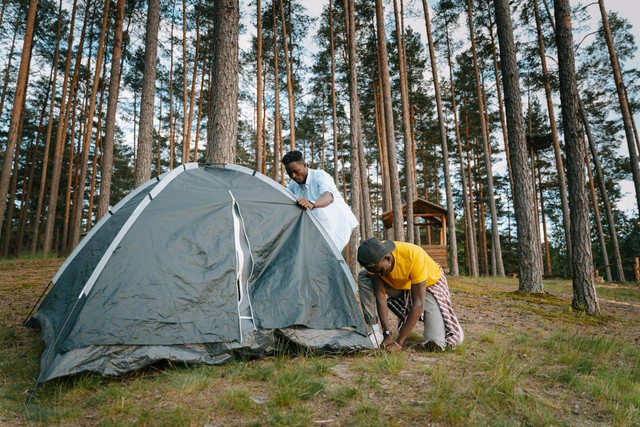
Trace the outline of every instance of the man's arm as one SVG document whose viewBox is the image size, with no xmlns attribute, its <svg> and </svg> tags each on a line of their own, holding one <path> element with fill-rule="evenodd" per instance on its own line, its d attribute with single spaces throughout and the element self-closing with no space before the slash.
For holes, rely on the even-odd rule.
<svg viewBox="0 0 640 427">
<path fill-rule="evenodd" d="M 417 323 L 424 309 L 424 303 L 426 292 L 426 283 L 425 281 L 411 285 L 411 298 L 412 304 L 411 306 L 405 322 L 399 332 L 396 341 L 401 347 L 402 345 Z"/>
<path fill-rule="evenodd" d="M 329 191 L 325 191 L 320 197 L 315 200 L 315 208 L 322 208 L 327 206 L 331 204 L 334 200 L 333 194 Z M 300 206 L 306 209 L 314 209 L 314 204 L 309 201 L 305 198 L 300 198 L 296 201 Z"/>
<path fill-rule="evenodd" d="M 383 280 L 378 276 L 371 276 L 371 280 L 374 293 L 376 300 L 376 304 L 379 320 L 383 331 L 390 330 L 388 322 L 387 296 Z M 392 343 L 394 341 L 390 335 L 384 337 L 382 345 L 383 347 Z"/>
</svg>

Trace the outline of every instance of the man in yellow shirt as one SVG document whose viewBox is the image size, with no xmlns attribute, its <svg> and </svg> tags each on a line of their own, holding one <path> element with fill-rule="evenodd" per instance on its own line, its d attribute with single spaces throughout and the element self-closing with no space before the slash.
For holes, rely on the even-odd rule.
<svg viewBox="0 0 640 427">
<path fill-rule="evenodd" d="M 387 241 L 383 242 L 374 237 L 363 242 L 358 249 L 358 261 L 365 268 L 359 272 L 358 279 L 361 304 L 365 315 L 372 323 L 372 332 L 370 337 L 375 346 L 379 346 L 391 352 L 401 351 L 404 341 L 424 314 L 424 345 L 431 350 L 443 350 L 448 346 L 454 348 L 463 341 L 464 334 L 451 305 L 451 301 L 446 277 L 442 269 L 420 246 L 404 242 Z M 396 339 L 392 336 L 388 322 L 388 307 L 400 318 L 400 325 Z M 405 303 L 397 305 L 398 298 Z"/>
</svg>

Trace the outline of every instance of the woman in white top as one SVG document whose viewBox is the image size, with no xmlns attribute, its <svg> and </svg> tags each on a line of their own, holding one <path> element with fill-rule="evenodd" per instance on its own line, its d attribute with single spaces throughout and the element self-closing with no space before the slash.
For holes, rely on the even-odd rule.
<svg viewBox="0 0 640 427">
<path fill-rule="evenodd" d="M 338 250 L 342 251 L 349 241 L 352 231 L 358 224 L 357 220 L 337 188 L 333 178 L 322 170 L 308 168 L 300 151 L 291 151 L 283 157 L 282 162 L 291 180 L 287 187 L 297 198 L 297 203 L 301 208 L 311 210 L 332 240 Z"/>
</svg>

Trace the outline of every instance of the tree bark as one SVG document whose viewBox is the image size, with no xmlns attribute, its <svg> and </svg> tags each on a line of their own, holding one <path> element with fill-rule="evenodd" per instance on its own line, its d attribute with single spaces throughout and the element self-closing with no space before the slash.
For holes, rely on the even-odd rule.
<svg viewBox="0 0 640 427">
<path fill-rule="evenodd" d="M 182 129 L 182 153 L 181 160 L 183 164 L 188 162 L 188 157 L 190 150 L 189 146 L 190 142 L 187 138 L 187 130 L 190 126 L 187 115 L 188 93 L 187 89 L 188 87 L 188 81 L 187 64 L 186 53 L 187 49 L 186 40 L 187 37 L 186 32 L 186 0 L 182 0 L 182 49 L 183 71 L 183 115 L 182 120 L 183 124 Z"/>
<path fill-rule="evenodd" d="M 379 153 L 382 177 L 382 202 L 383 212 L 391 211 L 391 204 L 390 183 L 388 162 L 388 158 L 386 148 L 386 134 L 383 111 L 381 87 L 381 78 L 379 74 L 377 82 L 374 82 L 374 99 L 377 117 L 376 124 L 379 135 Z"/>
<path fill-rule="evenodd" d="M 2 227 L 7 204 L 6 200 L 8 191 L 11 171 L 11 164 L 13 161 L 23 105 L 26 95 L 27 87 L 26 87 L 29 71 L 31 55 L 31 47 L 33 39 L 37 5 L 39 0 L 30 0 L 29 9 L 26 24 L 25 34 L 21 59 L 15 91 L 12 116 L 11 117 L 3 163 L 2 171 L 0 173 L 0 231 Z M 13 203 L 13 199 L 8 202 Z"/>
<path fill-rule="evenodd" d="M 77 116 L 77 91 L 74 94 L 71 124 L 71 128 L 69 154 L 65 202 L 64 205 L 65 209 L 63 218 L 62 235 L 62 243 L 59 248 L 56 244 L 55 250 L 61 253 L 62 249 L 67 247 L 70 205 L 72 184 L 77 176 L 77 161 L 74 160 L 75 146 L 74 144 L 76 120 Z M 78 148 L 80 145 L 82 132 L 83 130 L 83 124 L 81 121 L 78 136 Z M 86 112 L 86 103 L 83 103 L 82 110 Z M 85 100 L 88 98 L 85 95 Z M 78 193 L 75 191 L 74 195 Z"/>
<path fill-rule="evenodd" d="M 124 0 L 118 0 L 114 42 L 107 108 L 105 135 L 103 142 L 101 162 L 101 173 L 100 194 L 96 216 L 96 222 L 106 214 L 109 208 L 113 163 L 114 138 L 117 103 L 120 85 L 121 71 L 119 67 L 122 50 L 122 28 L 124 17 Z M 149 0 L 149 15 L 147 21 L 147 40 L 145 54 L 145 74 L 143 78 L 143 103 L 139 133 L 138 153 L 136 165 L 139 169 L 135 172 L 134 187 L 141 185 L 137 181 L 140 174 L 144 173 L 140 166 L 140 157 L 150 156 L 150 150 L 148 155 L 140 148 L 142 139 L 147 137 L 147 125 L 151 126 L 151 135 L 153 131 L 152 125 L 153 113 L 153 100 L 155 88 L 155 61 L 147 58 L 151 55 L 156 56 L 150 50 L 154 48 L 149 45 L 149 39 L 155 37 L 155 47 L 157 50 L 158 11 L 159 0 Z M 145 107 L 145 91 L 152 91 L 146 96 L 151 97 L 151 117 L 149 123 L 145 122 L 148 118 L 144 115 L 148 114 Z M 147 74 L 154 74 L 149 86 L 147 80 Z M 154 22 L 149 22 L 155 18 L 155 34 L 153 30 Z M 147 143 L 151 144 L 152 134 Z M 144 116 L 144 134 L 143 133 L 143 121 Z M 150 167 L 147 169 L 150 176 Z"/>
<path fill-rule="evenodd" d="M 411 127 L 410 123 L 407 80 L 407 73 L 405 59 L 405 55 L 401 35 L 401 26 L 398 11 L 397 0 L 393 0 L 398 56 L 401 104 L 403 123 L 403 134 L 405 157 L 405 161 L 406 201 L 407 239 L 408 243 L 414 243 L 414 216 L 413 202 L 416 197 L 414 190 L 414 180 L 413 157 L 411 138 Z"/>
<path fill-rule="evenodd" d="M 484 104 L 481 83 L 479 73 L 474 31 L 472 7 L 471 0 L 467 0 L 468 12 L 468 19 L 474 67 L 474 71 L 476 86 L 476 90 L 478 101 L 478 109 L 480 120 L 485 163 L 487 174 L 487 186 L 492 228 L 492 252 L 495 256 L 496 261 L 494 270 L 490 274 L 504 277 L 504 270 L 498 224 L 493 181 L 491 151 L 489 141 L 489 134 L 484 114 Z"/>
<path fill-rule="evenodd" d="M 598 2 L 602 18 L 603 27 L 616 87 L 628 147 L 631 164 L 631 168 L 636 194 L 637 207 L 640 213 L 640 166 L 633 131 L 633 127 L 628 103 L 627 103 L 625 86 L 622 79 L 622 75 L 610 28 L 607 14 L 603 0 L 598 0 Z M 557 6 L 555 11 L 556 21 L 559 20 Z M 556 25 L 560 26 L 557 21 Z"/>
<path fill-rule="evenodd" d="M 256 0 L 257 20 L 256 24 L 257 42 L 257 54 L 256 77 L 257 84 L 256 91 L 256 170 L 261 173 L 266 173 L 263 169 L 263 156 L 265 155 L 263 147 L 263 125 L 263 107 L 262 88 L 263 82 L 262 59 L 262 25 L 261 2 L 260 0 Z"/>
<path fill-rule="evenodd" d="M 607 282 L 612 282 L 612 278 L 610 265 L 607 248 L 601 221 L 600 211 L 593 181 L 592 172 L 589 159 L 589 154 L 586 148 L 586 143 L 583 139 L 583 143 L 585 146 L 585 162 L 587 166 L 587 172 L 589 188 L 594 210 L 593 209 L 595 223 L 602 254 L 602 259 L 605 271 L 605 278 Z"/>
<path fill-rule="evenodd" d="M 211 72 L 211 89 L 209 115 L 207 127 L 207 143 L 209 147 L 209 162 L 235 163 L 237 131 L 238 65 L 238 44 L 239 10 L 238 0 L 214 0 L 213 56 Z"/>
<path fill-rule="evenodd" d="M 361 231 L 364 227 L 362 220 L 362 190 L 360 178 L 361 173 L 358 152 L 359 140 L 362 136 L 361 131 L 360 105 L 357 84 L 357 78 L 355 50 L 355 23 L 352 27 L 351 4 L 354 0 L 345 0 L 344 5 L 346 36 L 349 69 L 348 70 L 350 101 L 350 135 L 351 139 L 350 148 L 351 182 L 351 209 L 358 220 L 359 224 L 352 232 L 349 244 L 349 254 L 348 261 L 349 267 L 354 277 L 357 276 L 358 267 L 357 256 L 357 249 L 360 241 Z"/>
<path fill-rule="evenodd" d="M 170 133 L 169 140 L 170 138 L 169 147 L 169 167 L 171 171 L 174 168 L 175 154 L 175 122 L 173 104 L 173 73 L 174 69 L 173 65 L 174 35 L 174 23 L 175 1 L 174 0 L 172 12 L 170 45 L 170 59 L 169 82 L 169 121 Z M 144 86 L 144 80 L 143 82 L 143 88 Z"/>
<path fill-rule="evenodd" d="M 100 92 L 100 99 L 98 109 L 98 119 L 96 129 L 96 136 L 94 144 L 94 149 L 92 167 L 91 182 L 89 196 L 89 203 L 87 217 L 87 225 L 85 231 L 89 231 L 92 226 L 92 221 L 94 205 L 95 188 L 96 180 L 97 164 L 99 160 L 98 153 L 103 150 L 104 140 L 101 140 L 102 128 L 103 110 L 105 86 L 106 68 L 106 60 L 103 66 L 102 82 Z M 124 0 L 122 0 L 122 7 L 124 10 Z"/>
<path fill-rule="evenodd" d="M 535 222 L 531 179 L 527 171 L 527 148 L 522 111 L 522 105 L 514 37 L 508 0 L 495 0 L 495 11 L 499 42 L 503 84 L 505 95 L 505 103 L 510 154 L 513 171 L 514 186 L 512 189 L 518 234 L 519 286 L 519 291 L 530 293 L 544 292 L 542 281 L 542 256 Z"/>
<path fill-rule="evenodd" d="M 273 173 L 273 178 L 276 182 L 280 180 L 280 156 L 282 142 L 281 135 L 281 124 L 279 96 L 279 77 L 278 64 L 279 60 L 278 56 L 277 39 L 277 25 L 276 0 L 272 0 L 272 7 L 273 29 L 273 58 L 274 62 L 273 66 L 274 70 L 274 98 L 275 102 L 274 109 L 274 136 Z"/>
<path fill-rule="evenodd" d="M 593 162 L 600 195 L 604 207 L 608 225 L 610 238 L 610 242 L 613 254 L 617 280 L 621 282 L 626 281 L 624 271 L 622 265 L 615 221 L 612 211 L 605 183 L 603 171 L 599 160 L 599 156 L 597 150 L 590 128 L 588 118 L 581 99 L 579 99 L 579 104 L 582 121 L 589 146 L 591 157 Z"/>
<path fill-rule="evenodd" d="M 442 105 L 442 98 L 440 89 L 434 45 L 432 36 L 429 12 L 426 0 L 422 0 L 431 64 L 433 82 L 436 101 L 441 142 L 443 158 L 442 162 L 445 182 L 447 205 L 447 226 L 449 237 L 448 241 L 451 263 L 450 274 L 455 277 L 459 275 L 459 269 L 457 251 L 457 243 L 455 223 L 455 212 L 453 206 L 452 186 L 449 168 L 449 159 L 447 133 Z M 457 136 L 459 136 L 459 130 L 457 127 L 457 117 L 455 118 Z M 466 189 L 463 188 L 463 197 L 466 197 Z M 457 114 L 454 106 L 454 115 L 458 115 Z"/>
<path fill-rule="evenodd" d="M 393 216 L 393 240 L 401 241 L 405 241 L 404 225 L 401 195 L 396 154 L 395 135 L 389 73 L 388 59 L 384 23 L 384 16 L 382 0 L 375 0 L 376 10 L 377 41 L 380 59 L 380 69 L 382 84 L 382 93 L 385 123 L 388 162 L 389 164 L 391 195 L 391 201 Z"/>
<path fill-rule="evenodd" d="M 330 48 L 331 70 L 331 89 L 332 111 L 333 140 L 334 152 L 334 181 L 339 188 L 338 158 L 337 123 L 337 112 L 335 86 L 335 62 L 333 14 L 332 0 L 329 0 L 329 14 L 330 36 Z"/>
<path fill-rule="evenodd" d="M 538 0 L 533 0 L 539 51 L 540 58 L 543 76 L 543 82 L 547 104 L 548 115 L 551 129 L 551 133 L 558 177 L 558 183 L 560 191 L 564 230 L 567 247 L 567 253 L 571 253 L 572 249 L 570 234 L 570 218 L 565 176 L 565 172 L 558 135 L 550 82 L 546 59 L 546 52 L 542 33 L 541 22 L 538 5 Z M 568 260 L 569 270 L 572 271 L 572 261 L 569 255 Z"/>
<path fill-rule="evenodd" d="M 139 130 L 134 187 L 138 187 L 151 178 L 151 168 L 153 145 L 153 123 L 155 98 L 156 77 L 160 0 L 148 0 L 148 10 L 146 26 L 145 55 L 144 61 L 145 65 L 142 86 Z M 113 162 L 113 132 L 105 136 L 105 154 L 103 158 L 103 172 L 107 168 L 111 169 Z M 118 83 L 112 84 L 115 96 L 113 103 L 112 113 L 114 117 L 117 105 L 117 99 L 119 88 L 119 73 L 118 76 Z M 105 194 L 107 204 L 102 204 L 98 210 L 100 217 L 106 213 L 109 203 L 109 194 Z M 111 174 L 109 174 L 109 181 L 103 190 L 110 193 Z M 111 86 L 108 109 L 112 106 Z M 114 47 L 114 57 L 116 51 L 117 41 Z M 107 155 L 111 158 L 106 159 L 108 150 L 112 151 Z M 120 28 L 122 28 L 122 21 L 120 20 Z M 112 82 L 114 73 L 112 69 Z M 101 196 L 103 191 L 101 187 Z"/>
<path fill-rule="evenodd" d="M 469 204 L 469 197 L 467 185 L 467 177 L 465 165 L 463 157 L 463 151 L 460 132 L 455 95 L 455 88 L 452 67 L 452 63 L 449 32 L 446 26 L 447 56 L 449 68 L 450 86 L 450 91 L 455 130 L 461 173 L 463 204 L 465 215 L 467 234 L 467 254 L 469 266 L 469 274 L 473 277 L 478 277 L 478 267 L 477 248 L 475 236 L 473 232 L 473 216 Z M 427 33 L 429 37 L 430 32 L 428 28 Z M 432 49 L 432 41 L 429 48 Z"/>
<path fill-rule="evenodd" d="M 538 165 L 537 169 L 537 174 L 539 194 L 540 206 L 540 213 L 543 230 L 544 243 L 545 249 L 545 260 L 547 272 L 548 277 L 553 275 L 552 270 L 550 254 L 549 243 L 547 231 L 545 211 L 544 202 L 544 196 L 542 182 L 541 168 Z"/>
<path fill-rule="evenodd" d="M 594 276 L 589 228 L 588 205 L 586 196 L 584 150 L 582 143 L 583 133 L 580 125 L 578 93 L 575 72 L 574 49 L 571 22 L 571 12 L 569 0 L 555 0 L 554 5 L 557 29 L 556 38 L 560 83 L 560 90 L 568 175 L 571 229 L 573 266 L 573 298 L 572 305 L 575 309 L 584 310 L 589 314 L 599 314 L 599 308 L 594 285 Z M 634 142 L 632 138 L 630 146 Z"/>
<path fill-rule="evenodd" d="M 2 90 L 2 94 L 0 97 L 0 118 L 2 118 L 2 114 L 4 110 L 4 105 L 6 97 L 9 78 L 10 77 L 11 65 L 15 48 L 15 43 L 18 32 L 19 26 L 18 22 L 14 26 L 14 30 L 13 34 L 12 41 L 8 56 L 7 65 L 5 71 Z"/>
<path fill-rule="evenodd" d="M 19 164 L 22 136 L 22 132 L 24 124 L 24 115 L 26 96 L 23 100 L 22 111 L 20 116 L 17 134 L 17 139 L 11 179 L 9 195 L 9 202 L 6 214 L 5 228 L 2 243 L 2 248 L 1 255 L 6 258 L 9 252 L 10 243 L 12 239 L 13 221 L 15 206 L 14 202 L 17 189 L 17 179 L 20 172 Z M 28 87 L 28 78 L 26 84 Z"/>
<path fill-rule="evenodd" d="M 200 127 L 202 114 L 202 110 L 204 95 L 204 85 L 206 73 L 206 64 L 207 66 L 206 55 L 203 61 L 201 81 L 199 100 L 198 107 L 198 112 L 196 122 L 196 134 L 192 161 L 197 162 L 198 160 L 198 147 L 199 143 Z"/>
<path fill-rule="evenodd" d="M 43 154 L 43 161 L 41 169 L 41 175 L 39 192 L 33 224 L 32 239 L 30 247 L 30 253 L 35 254 L 37 248 L 40 220 L 44 198 L 49 157 L 50 145 L 53 122 L 53 115 L 55 104 L 55 98 L 59 55 L 59 51 L 61 35 L 62 9 L 62 0 L 60 0 L 58 16 L 56 47 L 54 55 L 53 68 L 53 78 L 51 90 L 51 98 L 45 142 L 45 146 Z M 74 0 L 72 12 L 70 28 L 69 43 L 72 43 L 76 8 L 76 0 Z M 69 62 L 71 55 L 67 54 L 67 64 Z M 65 77 L 68 73 L 68 67 L 65 71 Z M 62 112 L 62 105 L 60 111 Z"/>
<path fill-rule="evenodd" d="M 279 4 L 282 27 L 283 40 L 285 67 L 287 79 L 287 87 L 289 111 L 290 135 L 290 149 L 295 150 L 295 101 L 293 91 L 293 81 L 292 62 L 293 58 L 289 59 L 289 50 L 288 46 L 286 22 L 284 13 L 283 0 L 279 0 Z"/>
<path fill-rule="evenodd" d="M 504 145 L 509 177 L 510 185 L 513 188 L 513 180 L 512 176 L 513 174 L 510 159 L 508 141 L 508 131 L 506 127 L 506 120 L 504 110 L 504 105 L 498 69 L 499 69 L 497 57 L 497 52 L 494 34 L 494 25 L 491 18 L 490 5 L 490 0 L 486 0 L 489 22 L 488 30 L 490 36 L 491 48 L 494 71 L 496 86 L 496 91 L 498 99 L 499 112 Z"/>
<path fill-rule="evenodd" d="M 110 0 L 106 0 L 105 4 L 95 68 L 95 72 L 89 107 L 87 123 L 84 134 L 82 149 L 82 158 L 81 162 L 77 202 L 74 206 L 74 211 L 73 216 L 70 249 L 74 248 L 79 242 L 80 231 L 82 219 L 83 206 L 89 149 L 93 126 L 93 118 L 95 110 L 96 99 L 98 87 L 100 80 L 100 70 L 102 63 L 104 51 L 105 39 Z"/>
<path fill-rule="evenodd" d="M 76 87 L 80 76 L 79 70 L 81 65 L 86 28 L 91 7 L 90 1 L 88 1 L 85 7 L 85 11 L 79 44 L 77 50 L 77 54 L 70 86 L 68 90 L 68 96 L 65 101 L 70 65 L 73 36 L 73 18 L 71 26 L 62 90 L 61 103 L 57 129 L 53 163 L 50 189 L 48 215 L 46 220 L 43 243 L 43 252 L 47 252 L 51 251 L 56 214 L 58 193 L 60 182 L 63 155 L 65 144 L 67 128 L 71 107 L 75 98 Z M 75 6 L 73 10 L 75 13 Z"/>
<path fill-rule="evenodd" d="M 360 233 L 363 239 L 366 239 L 373 236 L 373 231 L 371 205 L 369 197 L 370 192 L 369 188 L 368 173 L 368 169 L 365 158 L 362 131 L 362 126 L 360 100 L 358 91 L 356 46 L 355 42 L 356 32 L 355 21 L 354 0 L 345 0 L 345 22 L 347 30 L 349 62 L 349 77 L 351 128 L 351 144 L 355 149 L 355 157 L 352 156 L 352 166 L 354 162 L 358 164 L 358 168 L 353 168 L 357 173 L 357 177 L 360 181 L 359 192 L 354 195 L 354 188 L 352 185 L 352 200 L 358 197 L 361 201 L 360 208 L 364 221 L 360 223 L 361 228 Z"/>
<path fill-rule="evenodd" d="M 20 208 L 19 223 L 16 249 L 15 253 L 19 256 L 21 255 L 24 234 L 30 206 L 31 193 L 33 185 L 34 173 L 37 161 L 37 157 L 39 150 L 39 146 L 42 135 L 42 127 L 47 110 L 47 104 L 55 104 L 55 98 L 49 103 L 50 90 L 55 78 L 54 73 L 56 68 L 55 64 L 51 69 L 45 93 L 45 97 L 43 102 L 37 129 L 36 139 L 33 145 L 28 151 L 25 168 L 25 176 L 22 186 Z M 57 35 L 57 45 L 59 42 L 59 29 Z M 52 96 L 55 97 L 55 91 Z M 60 4 L 59 10 L 62 9 Z"/>
</svg>

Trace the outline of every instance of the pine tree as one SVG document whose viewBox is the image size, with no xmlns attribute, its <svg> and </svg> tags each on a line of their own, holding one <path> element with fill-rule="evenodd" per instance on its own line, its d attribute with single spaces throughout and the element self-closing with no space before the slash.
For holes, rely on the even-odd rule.
<svg viewBox="0 0 640 427">
<path fill-rule="evenodd" d="M 2 170 L 0 173 L 0 231 L 4 222 L 4 216 L 7 206 L 7 196 L 11 171 L 11 163 L 13 162 L 18 133 L 24 101 L 26 97 L 27 85 L 31 55 L 31 48 L 33 37 L 38 0 L 30 0 L 29 11 L 27 17 L 21 60 L 18 75 L 18 80 L 15 89 L 13 108 L 4 156 Z M 6 219 L 11 222 L 11 217 Z M 13 203 L 12 199 L 8 202 Z"/>
<path fill-rule="evenodd" d="M 573 273 L 573 297 L 572 306 L 576 309 L 584 310 L 591 314 L 599 314 L 599 308 L 595 289 L 588 216 L 588 206 L 586 198 L 584 173 L 585 169 L 584 147 L 582 143 L 583 134 L 579 116 L 579 99 L 575 74 L 575 69 L 573 37 L 571 23 L 571 10 L 568 0 L 555 0 L 554 5 L 557 26 L 556 37 L 560 83 L 560 91 L 567 163 L 571 225 Z"/>
<path fill-rule="evenodd" d="M 214 15 L 213 38 L 212 42 L 213 58 L 211 66 L 211 85 L 210 106 L 207 129 L 208 162 L 216 162 L 235 163 L 236 154 L 238 81 L 238 46 L 239 12 L 238 0 L 214 0 Z"/>
<path fill-rule="evenodd" d="M 509 135 L 510 154 L 513 173 L 514 186 L 512 190 L 518 231 L 519 265 L 520 269 L 519 290 L 523 292 L 534 293 L 543 292 L 542 275 L 542 257 L 534 213 L 532 186 L 531 179 L 527 171 L 527 147 L 525 135 L 523 114 L 515 45 L 511 17 L 508 0 L 495 0 L 494 4 L 500 51 L 503 84 L 505 95 L 505 105 Z"/>
<path fill-rule="evenodd" d="M 139 134 L 135 175 L 135 187 L 139 186 L 151 178 L 151 162 L 153 146 L 153 122 L 155 98 L 157 58 L 160 0 L 148 0 L 148 10 L 147 14 L 144 65 L 144 71 L 141 100 Z M 102 202 L 98 211 L 100 216 L 104 214 L 108 208 L 110 176 L 108 176 L 109 181 L 104 187 L 106 204 Z M 103 160 L 103 172 L 111 165 Z M 109 133 L 109 138 L 105 138 L 105 141 L 113 140 L 113 134 Z M 116 99 L 118 87 L 114 87 Z M 115 115 L 115 104 L 113 112 Z"/>
</svg>

